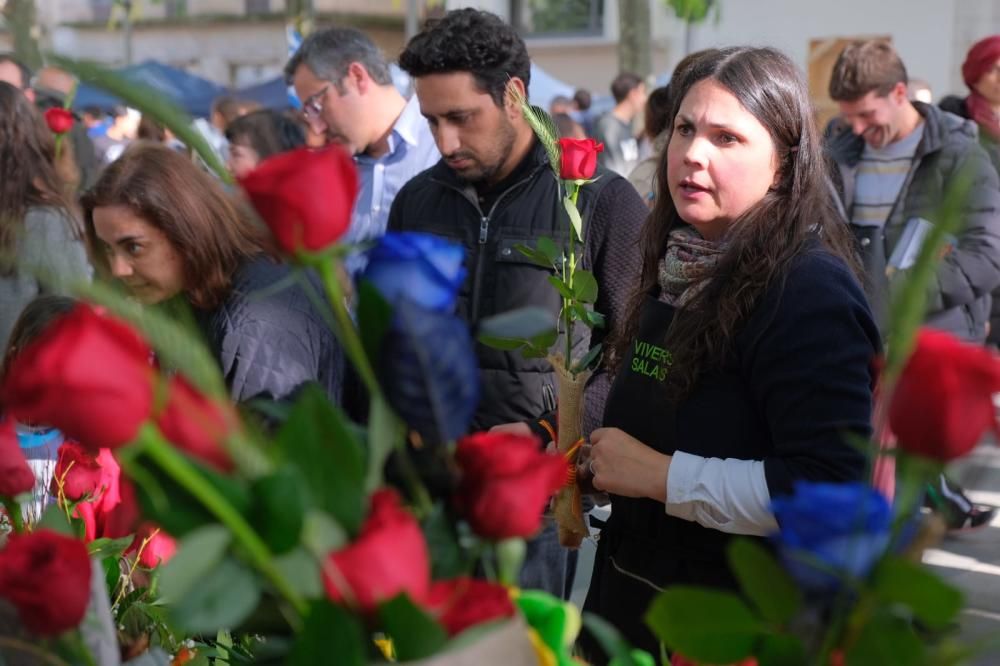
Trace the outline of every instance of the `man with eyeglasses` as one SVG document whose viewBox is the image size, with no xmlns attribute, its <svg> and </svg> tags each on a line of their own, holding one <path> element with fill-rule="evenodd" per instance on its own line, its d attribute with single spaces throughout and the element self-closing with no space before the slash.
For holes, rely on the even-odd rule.
<svg viewBox="0 0 1000 666">
<path fill-rule="evenodd" d="M 359 243 L 377 238 L 385 232 L 391 203 L 402 186 L 414 176 L 437 162 L 440 156 L 426 121 L 421 115 L 416 95 L 409 102 L 394 88 L 389 67 L 381 52 L 364 32 L 348 28 L 333 28 L 314 33 L 307 37 L 285 67 L 285 74 L 302 103 L 302 112 L 313 131 L 342 146 L 354 156 L 360 179 L 360 186 L 350 228 L 344 240 L 350 243 Z M 363 257 L 353 256 L 347 259 L 347 268 L 353 274 L 363 268 Z"/>
</svg>

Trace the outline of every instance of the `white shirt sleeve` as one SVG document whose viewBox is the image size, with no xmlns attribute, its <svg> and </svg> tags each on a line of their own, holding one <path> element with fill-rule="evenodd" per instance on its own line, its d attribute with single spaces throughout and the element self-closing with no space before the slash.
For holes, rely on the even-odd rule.
<svg viewBox="0 0 1000 666">
<path fill-rule="evenodd" d="M 777 532 L 778 525 L 770 507 L 770 497 L 766 481 L 763 461 L 731 459 L 706 458 L 679 451 L 673 455 L 668 473 L 665 509 L 667 514 L 698 523 L 706 527 L 729 533 L 762 536 Z"/>
</svg>

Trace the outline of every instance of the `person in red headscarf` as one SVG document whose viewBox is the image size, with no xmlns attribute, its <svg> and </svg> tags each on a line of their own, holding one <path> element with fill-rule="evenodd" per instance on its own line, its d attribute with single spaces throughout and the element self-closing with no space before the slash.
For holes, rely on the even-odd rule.
<svg viewBox="0 0 1000 666">
<path fill-rule="evenodd" d="M 979 127 L 980 137 L 995 166 L 1000 170 L 1000 35 L 993 35 L 977 42 L 971 47 L 962 66 L 962 76 L 970 91 L 967 97 L 951 96 L 944 98 L 938 105 L 944 110 L 975 121 Z"/>
</svg>

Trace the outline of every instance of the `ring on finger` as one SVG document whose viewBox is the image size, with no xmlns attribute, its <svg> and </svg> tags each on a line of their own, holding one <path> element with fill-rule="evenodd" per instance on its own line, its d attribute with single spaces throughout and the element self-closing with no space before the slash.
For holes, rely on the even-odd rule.
<svg viewBox="0 0 1000 666">
<path fill-rule="evenodd" d="M 595 470 L 594 469 L 594 461 L 592 458 L 589 462 L 588 467 L 589 473 L 590 471 L 591 476 L 595 476 L 596 474 Z"/>
</svg>

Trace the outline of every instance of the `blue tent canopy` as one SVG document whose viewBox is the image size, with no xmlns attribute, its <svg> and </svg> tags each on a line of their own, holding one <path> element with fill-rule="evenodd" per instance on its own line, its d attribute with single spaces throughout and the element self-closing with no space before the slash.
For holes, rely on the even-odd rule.
<svg viewBox="0 0 1000 666">
<path fill-rule="evenodd" d="M 212 101 L 217 97 L 226 93 L 225 88 L 211 81 L 153 60 L 149 60 L 142 63 L 116 70 L 129 80 L 147 85 L 163 95 L 191 115 L 206 118 L 209 114 Z M 90 106 L 95 106 L 106 109 L 123 104 L 121 100 L 105 92 L 85 84 L 81 84 L 74 99 L 74 109 L 80 109 Z"/>
</svg>

